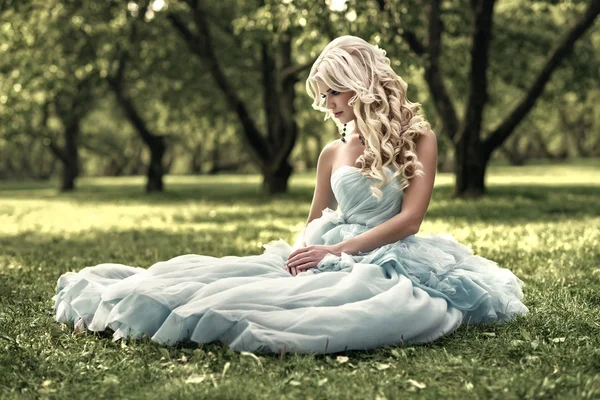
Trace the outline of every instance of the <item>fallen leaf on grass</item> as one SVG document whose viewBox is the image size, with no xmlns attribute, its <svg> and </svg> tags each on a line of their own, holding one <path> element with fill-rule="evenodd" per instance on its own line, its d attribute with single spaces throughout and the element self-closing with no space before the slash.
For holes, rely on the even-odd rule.
<svg viewBox="0 0 600 400">
<path fill-rule="evenodd" d="M 300 386 L 301 384 L 301 382 L 294 380 L 290 380 L 289 383 L 290 385 L 295 386 Z"/>
<path fill-rule="evenodd" d="M 106 375 L 103 380 L 103 384 L 119 384 L 119 379 L 116 375 L 108 374 L 110 375 Z"/>
<path fill-rule="evenodd" d="M 243 356 L 253 358 L 261 368 L 262 371 L 263 367 L 261 360 L 260 359 L 260 358 L 253 353 L 245 351 L 241 351 L 243 352 L 240 352 L 240 356 Z"/>
<path fill-rule="evenodd" d="M 413 386 L 409 389 L 407 390 L 412 391 L 419 389 L 423 389 L 426 388 L 426 384 L 422 383 L 412 379 L 408 379 L 407 382 L 411 384 Z"/>
<path fill-rule="evenodd" d="M 194 375 L 192 375 L 186 379 L 185 383 L 188 384 L 197 384 L 203 382 L 206 378 L 206 376 Z"/>
<path fill-rule="evenodd" d="M 391 367 L 391 366 L 392 365 L 383 363 L 380 363 L 376 364 L 376 369 L 382 371 L 380 370 L 385 370 Z"/>
<path fill-rule="evenodd" d="M 340 364 L 341 364 L 345 363 L 349 361 L 349 358 L 346 356 L 337 356 L 336 358 L 336 362 Z"/>
<path fill-rule="evenodd" d="M 317 383 L 317 384 L 319 387 L 325 384 L 328 380 L 327 378 L 324 378 L 320 380 Z"/>
<path fill-rule="evenodd" d="M 221 377 L 222 378 L 224 377 L 230 367 L 231 363 L 229 362 L 227 362 L 224 366 Z"/>
</svg>

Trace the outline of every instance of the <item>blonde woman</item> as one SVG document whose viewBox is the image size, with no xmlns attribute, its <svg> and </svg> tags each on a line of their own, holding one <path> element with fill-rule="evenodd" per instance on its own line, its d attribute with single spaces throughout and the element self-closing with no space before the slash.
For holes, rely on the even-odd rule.
<svg viewBox="0 0 600 400">
<path fill-rule="evenodd" d="M 263 254 L 241 257 L 186 254 L 144 269 L 118 264 L 101 264 L 61 275 L 54 298 L 57 321 L 74 323 L 76 329 L 112 330 L 114 339 L 146 337 L 168 346 L 187 339 L 199 343 L 219 341 L 238 351 L 269 352 L 327 353 L 437 340 L 465 323 L 503 321 L 528 312 L 522 301 L 521 280 L 492 261 L 476 255 L 449 235 L 416 236 L 429 204 L 433 188 L 437 157 L 436 136 L 418 110 L 420 105 L 406 99 L 407 84 L 392 69 L 384 51 L 354 36 L 341 36 L 330 43 L 315 61 L 307 81 L 307 91 L 314 99 L 313 107 L 333 117 L 343 137 L 325 146 L 318 160 L 316 185 L 308 222 L 292 247 L 282 239 L 265 244 Z"/>
</svg>

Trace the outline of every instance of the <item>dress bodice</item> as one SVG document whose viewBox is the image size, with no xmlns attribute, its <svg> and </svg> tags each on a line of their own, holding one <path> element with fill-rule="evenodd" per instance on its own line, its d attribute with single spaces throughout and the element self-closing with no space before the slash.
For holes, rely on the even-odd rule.
<svg viewBox="0 0 600 400">
<path fill-rule="evenodd" d="M 399 183 L 397 179 L 392 178 L 393 170 L 389 167 L 383 168 L 389 179 L 380 189 L 383 194 L 379 200 L 373 195 L 370 188 L 376 181 L 372 178 L 363 175 L 358 167 L 345 165 L 336 169 L 331 176 L 331 183 L 332 189 L 338 203 L 338 209 L 334 211 L 329 208 L 322 210 L 322 216 L 311 221 L 306 227 L 304 233 L 304 240 L 307 245 L 315 244 L 328 245 L 335 244 L 356 236 L 382 223 L 396 215 L 401 211 L 402 199 L 402 194 L 399 190 Z"/>
<path fill-rule="evenodd" d="M 372 193 L 370 187 L 377 181 L 369 177 L 364 176 L 359 168 L 353 166 L 345 165 L 336 169 L 331 176 L 332 189 L 339 206 L 338 211 L 347 223 L 365 225 L 369 229 L 389 219 L 401 211 L 402 194 L 399 190 L 399 184 L 397 179 L 392 177 L 393 173 L 391 166 L 384 168 L 388 181 L 379 189 L 383 191 L 381 199 L 377 199 Z"/>
</svg>

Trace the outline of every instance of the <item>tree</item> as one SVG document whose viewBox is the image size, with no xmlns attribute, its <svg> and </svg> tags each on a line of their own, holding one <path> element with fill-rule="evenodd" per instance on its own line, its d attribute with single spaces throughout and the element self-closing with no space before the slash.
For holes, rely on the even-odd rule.
<svg viewBox="0 0 600 400">
<path fill-rule="evenodd" d="M 93 64 L 94 58 L 92 47 L 82 27 L 82 21 L 71 14 L 68 9 L 52 2 L 33 1 L 23 3 L 5 11 L 3 15 L 7 20 L 2 39 L 7 45 L 5 53 L 8 57 L 0 69 L 7 79 L 2 89 L 8 106 L 2 116 L 6 120 L 21 120 L 11 125 L 12 131 L 7 133 L 13 136 L 24 135 L 35 137 L 48 146 L 62 165 L 61 191 L 73 191 L 80 169 L 79 149 L 78 144 L 82 121 L 93 106 L 95 89 L 98 83 L 97 74 Z"/>
<path fill-rule="evenodd" d="M 198 56 L 204 66 L 210 73 L 216 84 L 223 94 L 230 108 L 236 115 L 242 128 L 243 136 L 263 176 L 263 192 L 269 195 L 287 191 L 288 180 L 293 169 L 289 161 L 289 157 L 296 142 L 298 131 L 295 115 L 295 84 L 299 79 L 300 72 L 308 68 L 312 63 L 298 65 L 294 63 L 292 41 L 302 28 L 292 22 L 299 20 L 290 16 L 296 9 L 293 4 L 280 4 L 276 2 L 268 2 L 253 12 L 253 19 L 261 28 L 253 33 L 251 29 L 244 31 L 252 42 L 251 47 L 255 49 L 260 56 L 252 65 L 260 73 L 266 133 L 261 132 L 256 118 L 249 112 L 250 108 L 239 94 L 239 90 L 233 85 L 217 55 L 213 32 L 210 27 L 213 19 L 209 12 L 204 0 L 189 0 L 184 2 L 186 6 L 169 12 L 169 19 L 194 54 Z M 238 51 L 243 52 L 242 38 L 228 25 L 219 22 L 219 27 L 228 32 L 230 36 L 242 46 Z M 231 8 L 216 11 L 230 12 Z M 243 25 L 241 31 L 248 27 Z"/>
<path fill-rule="evenodd" d="M 71 93 L 67 92 L 67 88 L 57 91 L 52 102 L 55 113 L 62 125 L 61 128 L 64 144 L 61 148 L 51 137 L 47 142 L 55 156 L 61 161 L 63 169 L 62 172 L 61 191 L 71 191 L 75 189 L 75 180 L 80 174 L 79 142 L 81 130 L 82 121 L 89 112 L 93 105 L 93 98 L 91 93 L 95 86 L 93 76 L 88 76 L 75 84 Z"/>
<path fill-rule="evenodd" d="M 443 27 L 442 20 L 442 1 L 432 0 L 425 3 L 425 14 L 428 22 L 425 42 L 421 41 L 415 31 L 394 24 L 393 28 L 406 42 L 414 53 L 424 59 L 425 78 L 437 111 L 444 124 L 442 133 L 446 135 L 452 140 L 455 150 L 455 170 L 456 178 L 455 195 L 465 197 L 477 197 L 485 192 L 485 174 L 488 163 L 493 152 L 501 146 L 536 103 L 553 73 L 570 53 L 575 43 L 593 24 L 595 19 L 600 12 L 600 0 L 590 0 L 586 9 L 575 22 L 563 35 L 549 55 L 546 61 L 521 100 L 485 139 L 481 138 L 485 106 L 489 101 L 487 72 L 489 64 L 489 54 L 493 25 L 495 0 L 471 0 L 470 5 L 473 22 L 472 26 L 468 81 L 468 98 L 465 106 L 463 119 L 459 120 L 454 103 L 450 96 L 440 66 Z M 376 0 L 380 10 L 387 12 L 390 21 L 397 21 L 395 6 L 385 0 Z"/>
<path fill-rule="evenodd" d="M 107 80 L 111 88 L 114 92 L 118 103 L 123 110 L 126 116 L 134 127 L 150 151 L 150 159 L 147 171 L 146 192 L 164 191 L 163 179 L 165 172 L 163 162 L 163 158 L 167 149 L 165 137 L 151 132 L 148 126 L 140 114 L 133 101 L 127 92 L 124 81 L 125 68 L 128 60 L 128 53 L 122 51 L 117 62 L 117 71 L 114 76 L 108 76 Z"/>
<path fill-rule="evenodd" d="M 148 1 L 143 1 L 138 3 L 128 3 L 127 8 L 121 7 L 114 20 L 126 21 L 117 29 L 106 29 L 104 41 L 110 49 L 103 56 L 109 58 L 111 67 L 107 72 L 106 80 L 124 115 L 134 128 L 147 147 L 150 156 L 148 165 L 146 191 L 151 192 L 164 190 L 163 177 L 174 160 L 172 145 L 186 141 L 185 136 L 194 135 L 201 119 L 216 120 L 220 118 L 224 119 L 222 101 L 214 101 L 214 88 L 207 84 L 202 72 L 194 72 L 197 62 L 189 56 L 186 46 L 173 40 L 177 33 L 172 30 L 168 20 L 163 17 L 163 8 L 155 8 L 155 3 Z M 164 158 L 169 152 L 171 155 L 167 163 Z"/>
</svg>

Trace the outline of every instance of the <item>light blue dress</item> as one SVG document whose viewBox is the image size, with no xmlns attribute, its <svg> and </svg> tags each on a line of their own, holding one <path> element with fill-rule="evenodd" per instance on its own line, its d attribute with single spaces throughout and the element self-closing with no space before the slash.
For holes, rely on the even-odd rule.
<svg viewBox="0 0 600 400">
<path fill-rule="evenodd" d="M 449 235 L 413 235 L 369 252 L 342 256 L 328 255 L 314 268 L 293 277 L 284 268 L 292 247 L 281 239 L 263 245 L 265 251 L 260 255 L 214 257 L 206 255 L 187 254 L 153 265 L 147 269 L 106 263 L 63 274 L 58 281 L 54 301 L 57 321 L 74 323 L 76 328 L 100 331 L 111 328 L 114 339 L 148 337 L 161 344 L 172 345 L 180 341 L 203 343 L 219 341 L 238 351 L 267 352 L 327 353 L 433 341 L 452 332 L 461 324 L 508 320 L 528 311 L 522 300 L 522 281 L 507 269 L 501 268 L 493 261 L 474 255 L 471 249 L 459 243 Z M 334 171 L 331 178 L 332 188 L 339 205 L 338 210 L 325 209 L 321 218 L 311 221 L 305 228 L 306 244 L 334 244 L 358 235 L 396 215 L 401 209 L 402 197 L 398 194 L 398 181 L 390 181 L 382 187 L 383 195 L 381 201 L 372 196 L 369 188 L 374 181 L 352 166 L 344 166 Z"/>
</svg>

